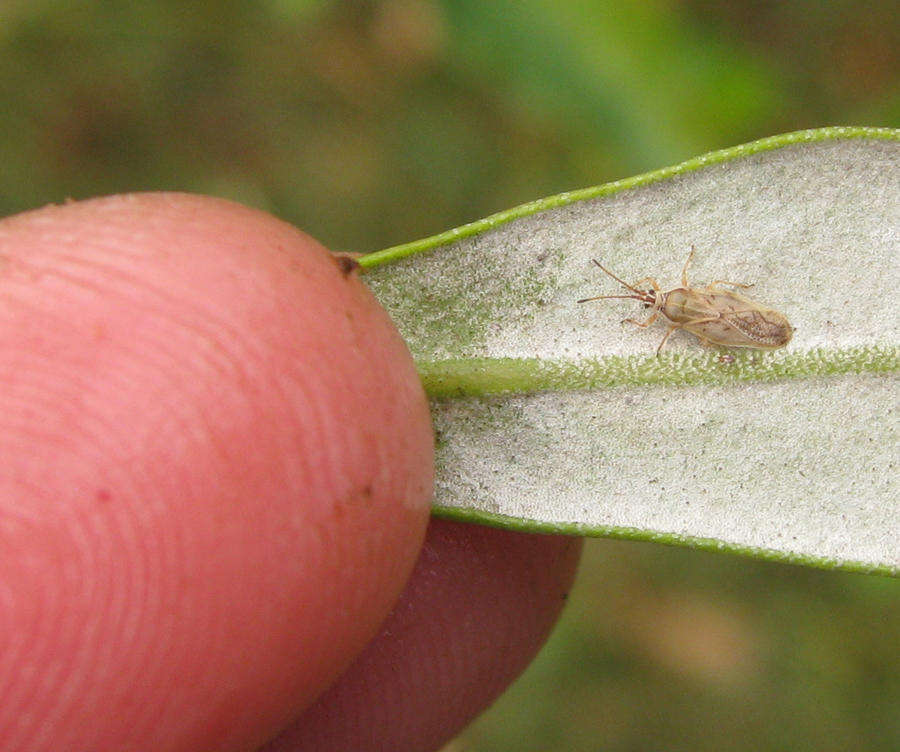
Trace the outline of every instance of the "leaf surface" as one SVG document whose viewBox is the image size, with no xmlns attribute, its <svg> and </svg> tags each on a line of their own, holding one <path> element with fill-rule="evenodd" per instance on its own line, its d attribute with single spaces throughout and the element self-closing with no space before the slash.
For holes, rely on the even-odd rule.
<svg viewBox="0 0 900 752">
<path fill-rule="evenodd" d="M 788 134 L 714 153 L 647 175 L 537 201 L 428 239 L 362 257 L 368 282 L 407 340 L 431 399 L 438 447 L 435 513 L 444 516 L 525 530 L 655 540 L 812 565 L 900 574 L 900 503 L 897 484 L 897 375 L 900 359 L 898 232 L 900 225 L 900 130 L 831 128 Z M 627 281 L 654 276 L 664 290 L 677 286 L 691 244 L 697 252 L 688 276 L 692 285 L 719 279 L 755 284 L 746 295 L 786 315 L 796 331 L 788 347 L 775 351 L 705 349 L 686 331 L 673 334 L 659 358 L 654 354 L 665 326 L 640 329 L 620 320 L 646 314 L 635 300 L 605 300 L 578 305 L 579 298 L 624 292 L 590 262 L 595 258 Z"/>
</svg>

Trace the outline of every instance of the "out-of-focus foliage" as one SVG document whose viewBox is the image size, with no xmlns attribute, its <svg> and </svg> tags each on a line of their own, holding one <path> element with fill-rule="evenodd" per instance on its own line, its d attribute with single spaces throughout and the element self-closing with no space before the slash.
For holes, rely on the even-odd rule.
<svg viewBox="0 0 900 752">
<path fill-rule="evenodd" d="M 850 0 L 769 3 L 642 0 L 563 2 L 552 0 L 398 0 L 343 2 L 284 0 L 199 4 L 173 0 L 137 0 L 128 3 L 19 1 L 0 9 L 0 211 L 8 213 L 54 201 L 119 191 L 177 188 L 231 197 L 275 212 L 337 248 L 369 250 L 427 235 L 526 200 L 663 166 L 703 152 L 783 131 L 830 124 L 890 125 L 900 114 L 898 36 L 891 0 L 868 2 L 864 12 Z"/>
<path fill-rule="evenodd" d="M 53 202 L 119 191 L 179 189 L 225 196 L 272 211 L 336 248 L 366 251 L 428 235 L 527 200 L 664 166 L 707 151 L 784 131 L 835 124 L 900 126 L 900 33 L 895 0 L 730 0 L 386 0 L 380 1 L 264 0 L 85 2 L 50 0 L 8 0 L 0 7 L 0 213 L 7 214 Z M 807 570 L 649 545 L 593 541 L 565 619 L 547 649 L 520 684 L 448 749 L 456 750 L 807 749 L 900 749 L 900 586 L 893 580 Z"/>
<path fill-rule="evenodd" d="M 444 752 L 646 750 L 689 752 L 784 750 L 808 752 L 855 750 L 894 752 L 900 740 L 900 722 L 896 711 L 900 697 L 900 592 L 897 580 L 843 573 L 827 572 L 639 543 L 591 540 L 562 622 L 547 647 L 518 683 Z"/>
</svg>

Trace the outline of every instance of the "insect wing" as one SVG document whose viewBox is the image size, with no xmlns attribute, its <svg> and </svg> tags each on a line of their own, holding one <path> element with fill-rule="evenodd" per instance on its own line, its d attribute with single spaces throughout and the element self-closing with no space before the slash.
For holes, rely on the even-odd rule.
<svg viewBox="0 0 900 752">
<path fill-rule="evenodd" d="M 703 301 L 690 306 L 695 318 L 684 322 L 684 328 L 711 343 L 731 347 L 748 347 L 764 349 L 780 348 L 789 342 L 793 332 L 791 326 L 783 315 L 737 293 L 727 292 L 714 292 L 690 293 Z"/>
</svg>

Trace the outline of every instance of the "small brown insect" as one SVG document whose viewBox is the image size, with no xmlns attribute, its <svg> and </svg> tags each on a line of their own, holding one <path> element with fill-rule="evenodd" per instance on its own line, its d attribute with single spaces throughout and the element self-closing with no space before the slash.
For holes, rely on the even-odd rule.
<svg viewBox="0 0 900 752">
<path fill-rule="evenodd" d="M 714 345 L 763 349 L 775 349 L 785 346 L 791 339 L 794 330 L 782 314 L 733 291 L 723 289 L 720 285 L 749 289 L 753 285 L 717 280 L 706 286 L 690 287 L 687 278 L 687 270 L 695 253 L 693 247 L 683 268 L 680 287 L 663 292 L 655 278 L 647 277 L 629 285 L 595 260 L 595 264 L 632 293 L 628 295 L 605 295 L 579 300 L 580 303 L 601 299 L 620 298 L 637 300 L 653 312 L 643 323 L 631 318 L 623 320 L 645 328 L 654 323 L 660 313 L 669 320 L 669 328 L 657 349 L 657 356 L 669 337 L 676 329 L 684 329 L 695 335 L 704 346 Z M 647 282 L 653 289 L 641 290 L 638 286 Z"/>
</svg>

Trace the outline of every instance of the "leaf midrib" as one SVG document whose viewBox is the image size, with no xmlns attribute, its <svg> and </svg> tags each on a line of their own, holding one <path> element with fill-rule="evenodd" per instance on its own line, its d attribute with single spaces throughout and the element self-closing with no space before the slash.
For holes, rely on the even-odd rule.
<svg viewBox="0 0 900 752">
<path fill-rule="evenodd" d="M 842 348 L 819 348 L 776 355 L 758 352 L 714 350 L 700 354 L 675 352 L 656 355 L 612 355 L 595 359 L 487 358 L 480 357 L 437 360 L 417 360 L 416 364 L 427 394 L 434 398 L 527 394 L 546 391 L 568 391 L 628 386 L 717 385 L 799 379 L 850 374 L 882 374 L 900 371 L 900 349 L 896 345 L 875 345 Z"/>
</svg>

